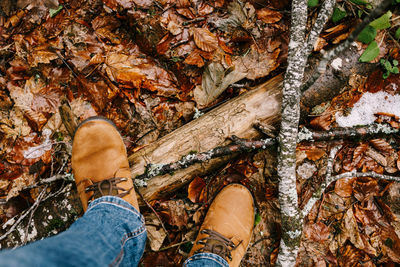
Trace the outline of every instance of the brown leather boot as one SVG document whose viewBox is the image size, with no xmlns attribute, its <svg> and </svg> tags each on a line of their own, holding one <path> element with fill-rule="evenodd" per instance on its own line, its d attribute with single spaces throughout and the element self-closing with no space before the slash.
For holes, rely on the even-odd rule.
<svg viewBox="0 0 400 267">
<path fill-rule="evenodd" d="M 197 253 L 204 252 L 213 253 L 218 255 L 227 260 L 230 266 L 239 266 L 242 259 L 245 254 L 252 235 L 252 231 L 254 224 L 254 217 L 255 213 L 253 197 L 250 192 L 245 186 L 238 184 L 230 184 L 224 188 L 215 198 L 210 206 L 194 245 L 190 253 L 190 256 Z"/>
<path fill-rule="evenodd" d="M 90 200 L 106 195 L 113 195 L 118 196 L 127 201 L 138 210 L 139 209 L 128 162 L 126 149 L 121 136 L 113 123 L 105 118 L 99 117 L 91 117 L 80 124 L 77 129 L 74 136 L 72 152 L 72 167 L 75 180 L 84 210 L 86 211 Z"/>
</svg>

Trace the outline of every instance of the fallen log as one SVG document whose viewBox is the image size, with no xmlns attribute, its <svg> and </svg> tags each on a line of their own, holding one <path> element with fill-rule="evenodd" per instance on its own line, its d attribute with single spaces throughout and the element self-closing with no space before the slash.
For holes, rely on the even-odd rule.
<svg viewBox="0 0 400 267">
<path fill-rule="evenodd" d="M 238 97 L 227 102 L 198 118 L 181 127 L 140 150 L 129 156 L 129 161 L 131 164 L 131 172 L 133 178 L 144 173 L 148 164 L 158 164 L 174 162 L 180 159 L 184 156 L 192 152 L 203 152 L 222 145 L 229 143 L 228 138 L 234 135 L 245 139 L 256 138 L 260 137 L 260 132 L 256 130 L 253 126 L 255 122 L 259 122 L 264 125 L 270 125 L 272 130 L 272 125 L 280 119 L 281 103 L 281 93 L 282 75 L 278 75 L 270 80 L 258 86 L 252 90 Z M 168 174 L 154 177 L 146 181 L 147 186 L 138 188 L 147 201 L 161 198 L 167 194 L 172 192 L 190 181 L 194 177 L 200 175 L 204 175 L 209 171 L 221 165 L 228 157 L 211 160 L 205 164 L 196 164 L 188 168 L 177 171 L 172 174 Z"/>
<path fill-rule="evenodd" d="M 219 146 L 228 144 L 227 138 L 233 135 L 246 139 L 259 137 L 260 133 L 253 126 L 257 121 L 262 122 L 263 126 L 272 127 L 280 119 L 281 103 L 281 88 L 283 77 L 279 75 L 253 89 L 247 93 L 229 101 L 191 122 L 176 130 L 130 156 L 128 160 L 131 164 L 132 178 L 145 173 L 147 164 L 173 163 L 191 152 L 203 152 Z M 364 75 L 376 68 L 376 64 L 359 63 L 358 59 L 359 55 L 355 47 L 352 47 L 337 57 L 341 59 L 342 65 L 340 69 L 335 69 L 329 64 L 326 74 L 320 77 L 310 88 L 303 93 L 301 100 L 301 112 L 304 119 L 310 108 L 323 102 L 328 101 L 338 94 L 343 87 L 347 85 L 348 80 L 351 75 L 356 73 Z M 171 175 L 168 174 L 154 177 L 147 181 L 147 186 L 139 189 L 146 200 L 158 199 L 177 189 L 198 175 L 204 175 L 226 162 L 229 156 L 218 159 L 212 159 L 208 163 L 196 164 L 185 169 L 178 171 Z M 319 65 L 314 62 L 307 70 L 308 77 L 316 70 L 312 66 Z"/>
</svg>

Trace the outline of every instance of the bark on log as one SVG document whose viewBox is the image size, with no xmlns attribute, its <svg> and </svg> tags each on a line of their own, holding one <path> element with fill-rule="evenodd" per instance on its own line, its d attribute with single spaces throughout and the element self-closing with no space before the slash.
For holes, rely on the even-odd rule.
<svg viewBox="0 0 400 267">
<path fill-rule="evenodd" d="M 351 74 L 360 74 L 364 75 L 372 71 L 378 64 L 365 63 L 359 62 L 360 53 L 355 46 L 350 46 L 350 48 L 345 51 L 336 58 L 329 62 L 325 74 L 320 76 L 312 86 L 303 92 L 301 99 L 301 119 L 304 120 L 311 108 L 322 103 L 322 102 L 329 101 L 334 97 L 339 94 L 342 89 L 347 83 Z M 316 69 L 319 64 L 319 59 L 311 58 L 305 76 L 305 80 L 309 79 L 316 70 Z M 331 64 L 333 60 L 340 60 L 341 66 L 336 70 Z"/>
<path fill-rule="evenodd" d="M 131 164 L 131 172 L 133 178 L 145 172 L 145 166 L 150 163 L 155 164 L 175 162 L 192 151 L 203 152 L 228 143 L 227 138 L 233 135 L 246 139 L 259 137 L 260 133 L 252 125 L 257 121 L 266 124 L 271 125 L 275 122 L 279 121 L 281 108 L 281 93 L 282 75 L 279 75 L 248 92 L 236 98 L 229 101 L 189 123 L 165 136 L 148 146 L 136 152 L 128 157 Z M 178 171 L 171 175 L 156 176 L 147 181 L 147 187 L 143 187 L 139 189 L 147 201 L 158 199 L 171 192 L 188 182 L 197 175 L 202 175 L 221 164 L 225 159 L 215 159 L 205 164 L 197 164 L 185 169 Z"/>
</svg>

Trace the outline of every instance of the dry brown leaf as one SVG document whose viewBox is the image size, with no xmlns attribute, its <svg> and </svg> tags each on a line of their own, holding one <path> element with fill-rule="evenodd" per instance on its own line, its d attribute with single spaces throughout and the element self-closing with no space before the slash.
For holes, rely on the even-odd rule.
<svg viewBox="0 0 400 267">
<path fill-rule="evenodd" d="M 393 152 L 393 148 L 392 147 L 386 140 L 379 138 L 377 139 L 372 139 L 369 141 L 372 145 L 372 146 L 378 150 L 383 152 L 387 152 L 389 153 Z"/>
<path fill-rule="evenodd" d="M 178 8 L 177 7 L 176 12 L 179 14 L 189 19 L 194 19 L 195 17 L 195 16 L 192 11 L 188 8 Z"/>
<path fill-rule="evenodd" d="M 366 152 L 365 150 L 365 154 L 370 157 L 376 161 L 381 165 L 386 167 L 387 165 L 387 161 L 385 157 L 386 156 L 384 156 L 375 150 L 371 148 L 368 148 Z"/>
<path fill-rule="evenodd" d="M 372 261 L 370 257 L 364 252 L 361 250 L 356 248 L 352 245 L 351 244 L 347 244 L 346 246 L 341 248 L 339 252 L 340 257 L 337 258 L 338 262 L 338 266 L 349 267 L 357 266 L 358 267 L 364 266 L 366 267 L 370 267 L 375 266 Z"/>
<path fill-rule="evenodd" d="M 194 50 L 193 51 L 189 56 L 187 56 L 184 62 L 185 63 L 189 65 L 197 65 L 195 66 L 200 67 L 204 66 L 204 61 L 200 54 L 198 49 Z"/>
<path fill-rule="evenodd" d="M 322 38 L 318 37 L 314 45 L 314 51 L 319 51 L 323 49 L 327 44 L 328 46 L 328 44 L 324 38 Z"/>
<path fill-rule="evenodd" d="M 315 147 L 310 147 L 306 152 L 307 157 L 309 160 L 316 161 L 323 157 L 325 155 L 325 151 L 322 149 Z"/>
<path fill-rule="evenodd" d="M 193 179 L 193 181 L 189 184 L 188 191 L 188 198 L 194 203 L 198 202 L 200 195 L 203 189 L 206 185 L 206 184 L 203 178 L 199 177 L 197 177 Z"/>
<path fill-rule="evenodd" d="M 328 130 L 331 128 L 332 120 L 332 116 L 330 112 L 324 112 L 324 113 L 317 117 L 311 120 L 310 124 L 314 129 L 323 130 Z"/>
<path fill-rule="evenodd" d="M 160 222 L 156 216 L 156 215 L 152 213 L 144 218 L 146 218 L 146 225 L 147 233 L 151 249 L 154 251 L 156 251 L 160 249 L 166 237 L 166 234 L 162 227 Z"/>
<path fill-rule="evenodd" d="M 335 186 L 335 190 L 334 188 L 335 193 L 342 197 L 348 197 L 352 196 L 353 192 L 353 184 L 355 180 L 355 178 L 344 178 L 337 181 L 336 180 Z"/>
<path fill-rule="evenodd" d="M 283 16 L 280 12 L 272 10 L 268 8 L 263 8 L 256 11 L 257 17 L 259 19 L 268 24 L 277 22 L 281 20 Z"/>
<path fill-rule="evenodd" d="M 363 156 L 363 154 L 368 148 L 369 147 L 367 143 L 363 143 L 361 144 L 355 148 L 353 155 L 353 161 L 355 165 L 360 161 Z"/>
<path fill-rule="evenodd" d="M 205 1 L 201 1 L 197 8 L 198 12 L 199 15 L 201 16 L 205 16 L 212 13 L 214 10 L 214 9 L 210 4 Z"/>
<path fill-rule="evenodd" d="M 211 52 L 215 50 L 218 46 L 218 40 L 216 36 L 207 29 L 205 28 L 194 28 L 193 31 L 193 35 L 195 43 L 200 49 L 207 52 Z"/>
<path fill-rule="evenodd" d="M 327 241 L 330 233 L 330 231 L 329 227 L 322 222 L 318 222 L 307 226 L 304 233 L 307 238 L 310 239 L 315 242 L 322 242 Z"/>
<path fill-rule="evenodd" d="M 380 195 L 380 188 L 378 185 L 377 180 L 369 177 L 361 177 L 363 178 L 359 178 L 354 182 L 353 186 L 354 192 L 354 196 L 357 200 L 362 201 L 371 197 Z"/>
<path fill-rule="evenodd" d="M 160 215 L 169 225 L 174 226 L 180 229 L 184 228 L 187 224 L 189 218 L 186 211 L 185 205 L 183 201 L 184 200 L 178 199 L 180 200 L 171 200 L 160 203 L 160 207 L 162 210 L 160 211 Z"/>
</svg>

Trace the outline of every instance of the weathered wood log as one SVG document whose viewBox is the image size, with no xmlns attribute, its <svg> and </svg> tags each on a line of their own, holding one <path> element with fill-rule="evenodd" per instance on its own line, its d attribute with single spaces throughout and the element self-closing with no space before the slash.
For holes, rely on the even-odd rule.
<svg viewBox="0 0 400 267">
<path fill-rule="evenodd" d="M 131 170 L 133 178 L 145 172 L 145 166 L 150 163 L 153 164 L 168 163 L 176 161 L 193 151 L 202 152 L 209 150 L 217 146 L 223 145 L 228 143 L 227 139 L 233 135 L 246 139 L 259 137 L 260 133 L 252 125 L 258 121 L 265 125 L 272 125 L 280 119 L 281 103 L 281 93 L 282 75 L 279 75 L 236 98 L 229 101 L 198 118 L 129 156 L 129 161 L 131 164 Z M 154 200 L 172 192 L 189 181 L 194 177 L 198 175 L 202 175 L 221 164 L 226 158 L 210 160 L 207 164 L 197 164 L 169 175 L 156 176 L 147 181 L 147 187 L 143 187 L 139 189 L 146 200 Z"/>
</svg>

